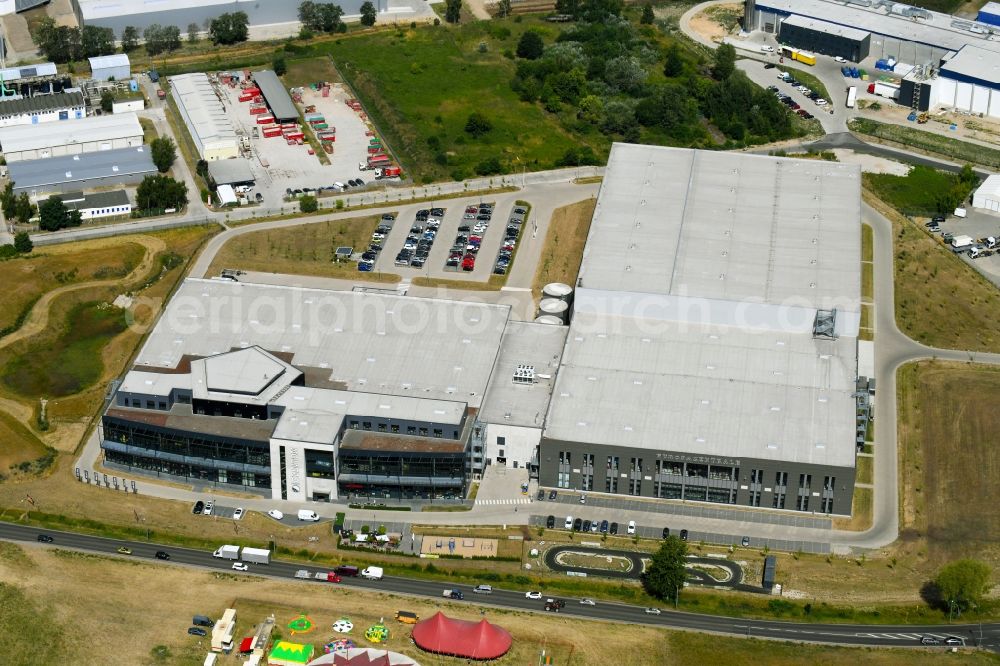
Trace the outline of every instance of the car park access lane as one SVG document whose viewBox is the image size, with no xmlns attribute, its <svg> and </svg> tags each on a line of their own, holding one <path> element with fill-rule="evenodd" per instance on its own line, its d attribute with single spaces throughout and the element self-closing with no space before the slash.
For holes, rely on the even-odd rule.
<svg viewBox="0 0 1000 666">
<path fill-rule="evenodd" d="M 895 626 L 810 624 L 751 620 L 695 614 L 665 610 L 661 615 L 645 615 L 642 607 L 614 602 L 599 601 L 593 606 L 580 605 L 576 599 L 562 597 L 568 603 L 561 613 L 574 617 L 738 635 L 823 643 L 894 646 L 919 646 L 919 636 L 924 634 L 955 635 L 974 645 L 981 635 L 983 646 L 995 650 L 1000 643 L 1000 624 L 961 624 L 938 626 L 900 625 Z M 36 543 L 38 534 L 51 535 L 54 541 L 46 546 L 90 551 L 114 557 L 153 558 L 156 551 L 165 549 L 170 555 L 169 563 L 226 571 L 233 575 L 245 575 L 231 571 L 231 562 L 214 558 L 210 552 L 138 541 L 126 541 L 0 522 L 0 538 L 8 541 Z M 347 589 L 360 588 L 431 598 L 439 602 L 444 583 L 390 576 L 378 581 L 371 581 L 357 577 L 344 578 L 341 584 Z M 466 595 L 466 600 L 453 603 L 516 609 L 544 613 L 544 601 L 526 599 L 523 592 L 494 588 L 491 595 L 472 594 L 472 584 L 459 587 Z M 316 569 L 299 563 L 274 561 L 269 565 L 252 565 L 248 574 L 295 580 L 294 572 L 305 567 Z M 114 552 L 124 544 L 132 549 L 133 555 L 119 556 Z M 313 580 L 302 584 L 316 584 Z"/>
</svg>

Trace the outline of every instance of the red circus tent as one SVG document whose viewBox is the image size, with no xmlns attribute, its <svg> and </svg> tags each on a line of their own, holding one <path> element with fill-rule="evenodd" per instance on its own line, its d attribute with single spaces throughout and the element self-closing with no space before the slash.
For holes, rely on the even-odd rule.
<svg viewBox="0 0 1000 666">
<path fill-rule="evenodd" d="M 433 616 L 414 625 L 412 637 L 417 646 L 429 652 L 480 660 L 496 659 L 505 654 L 512 646 L 512 638 L 509 632 L 484 620 L 477 622 L 452 619 L 439 612 Z"/>
</svg>

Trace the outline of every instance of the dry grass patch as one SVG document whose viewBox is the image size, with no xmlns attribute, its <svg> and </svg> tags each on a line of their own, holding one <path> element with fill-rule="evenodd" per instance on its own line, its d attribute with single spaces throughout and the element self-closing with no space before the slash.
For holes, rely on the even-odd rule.
<svg viewBox="0 0 1000 666">
<path fill-rule="evenodd" d="M 936 347 L 979 351 L 1000 352 L 1000 292 L 983 277 L 923 230 L 867 191 L 862 193 L 866 202 L 892 221 L 894 239 L 895 303 L 897 324 L 902 331 L 919 342 Z"/>
<path fill-rule="evenodd" d="M 542 289 L 547 283 L 560 282 L 571 285 L 575 285 L 597 199 L 591 198 L 554 210 L 550 221 L 544 245 L 533 283 L 533 293 L 536 299 L 540 298 Z"/>
<path fill-rule="evenodd" d="M 379 221 L 380 214 L 339 220 L 329 220 L 287 227 L 250 232 L 227 241 L 215 257 L 207 273 L 217 275 L 225 268 L 370 281 L 385 282 L 399 282 L 399 275 L 382 273 L 359 273 L 356 263 L 350 261 L 335 263 L 335 250 L 341 246 L 351 247 L 358 251 L 366 248 Z"/>
<path fill-rule="evenodd" d="M 480 281 L 422 277 L 414 277 L 411 282 L 414 286 L 435 288 L 439 288 L 470 291 L 497 291 L 503 286 L 501 282 L 505 276 L 491 275 L 489 280 L 485 282 Z"/>
<path fill-rule="evenodd" d="M 856 483 L 863 483 L 868 484 L 872 483 L 873 473 L 873 464 L 874 458 L 870 457 L 860 456 L 856 458 Z"/>
<path fill-rule="evenodd" d="M 288 87 L 307 87 L 313 83 L 323 81 L 332 82 L 341 82 L 341 78 L 328 57 L 318 57 L 306 59 L 287 61 L 287 72 L 282 77 Z"/>
</svg>

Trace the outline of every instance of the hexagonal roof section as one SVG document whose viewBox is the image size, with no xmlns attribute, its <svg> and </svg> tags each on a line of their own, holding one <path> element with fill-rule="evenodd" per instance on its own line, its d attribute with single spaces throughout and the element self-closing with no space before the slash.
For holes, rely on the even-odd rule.
<svg viewBox="0 0 1000 666">
<path fill-rule="evenodd" d="M 295 369 L 257 346 L 219 354 L 202 360 L 204 367 L 205 386 L 208 391 L 213 392 L 252 396 L 260 396 L 277 381 L 285 376 L 287 371 Z M 286 377 L 289 382 L 293 377 Z M 281 384 L 288 383 L 282 380 Z"/>
</svg>

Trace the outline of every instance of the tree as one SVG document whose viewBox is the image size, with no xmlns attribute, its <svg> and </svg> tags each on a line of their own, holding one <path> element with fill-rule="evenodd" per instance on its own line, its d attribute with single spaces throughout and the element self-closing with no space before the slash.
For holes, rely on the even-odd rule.
<svg viewBox="0 0 1000 666">
<path fill-rule="evenodd" d="M 303 213 L 312 213 L 318 211 L 318 202 L 315 196 L 306 195 L 299 198 L 300 211 Z"/>
<path fill-rule="evenodd" d="M 165 52 L 169 52 L 180 48 L 181 43 L 179 27 L 173 26 L 162 26 L 158 24 L 153 24 L 146 28 L 143 34 L 147 53 L 152 56 Z"/>
<path fill-rule="evenodd" d="M 373 3 L 367 0 L 361 5 L 360 12 L 362 25 L 370 27 L 376 23 L 377 17 L 377 11 Z"/>
<path fill-rule="evenodd" d="M 33 251 L 33 243 L 30 238 L 30 236 L 27 231 L 16 232 L 14 239 L 14 247 L 17 252 L 21 254 L 27 254 Z"/>
<path fill-rule="evenodd" d="M 16 209 L 16 198 L 13 192 L 13 182 L 8 180 L 2 192 L 0 192 L 0 206 L 6 219 L 10 220 L 14 218 Z"/>
<path fill-rule="evenodd" d="M 445 20 L 450 23 L 460 23 L 460 17 L 462 4 L 462 0 L 446 0 L 446 7 Z"/>
<path fill-rule="evenodd" d="M 287 65 L 284 56 L 276 53 L 272 60 L 272 69 L 276 75 L 280 76 L 284 75 L 287 71 Z"/>
<path fill-rule="evenodd" d="M 299 19 L 303 26 L 314 32 L 321 32 L 322 30 L 318 9 L 319 6 L 314 2 L 310 0 L 306 0 L 299 5 L 298 12 Z"/>
<path fill-rule="evenodd" d="M 140 210 L 151 210 L 173 208 L 178 209 L 187 204 L 187 187 L 185 183 L 177 181 L 167 176 L 161 175 L 146 176 L 137 188 L 136 197 L 136 207 Z"/>
<path fill-rule="evenodd" d="M 605 71 L 605 80 L 613 88 L 630 96 L 635 96 L 642 92 L 647 74 L 639 60 L 633 56 L 622 55 L 611 59 L 607 61 Z"/>
<path fill-rule="evenodd" d="M 164 173 L 169 170 L 176 158 L 176 147 L 173 140 L 169 137 L 158 137 L 151 142 L 151 158 L 160 173 Z"/>
<path fill-rule="evenodd" d="M 528 60 L 535 60 L 541 57 L 544 51 L 544 43 L 540 34 L 534 30 L 527 30 L 522 35 L 515 50 L 518 57 Z"/>
<path fill-rule="evenodd" d="M 115 46 L 114 31 L 110 28 L 104 28 L 91 25 L 85 25 L 81 32 L 82 57 L 92 57 L 110 55 L 115 53 Z"/>
<path fill-rule="evenodd" d="M 124 53 L 128 53 L 134 50 L 138 47 L 139 33 L 136 27 L 132 26 L 126 26 L 123 30 L 121 38 L 121 48 Z"/>
<path fill-rule="evenodd" d="M 52 18 L 46 16 L 39 21 L 32 36 L 39 49 L 47 58 L 57 63 L 66 63 L 80 58 L 82 50 L 80 29 L 66 26 L 57 26 Z"/>
<path fill-rule="evenodd" d="M 465 131 L 475 138 L 479 138 L 492 130 L 493 126 L 491 121 L 482 113 L 477 110 L 470 114 L 464 127 Z"/>
<path fill-rule="evenodd" d="M 676 535 L 671 535 L 664 540 L 659 550 L 653 556 L 652 561 L 643 579 L 643 585 L 649 594 L 660 599 L 676 597 L 687 578 L 685 563 L 687 552 L 686 542 L 681 541 Z"/>
<path fill-rule="evenodd" d="M 245 12 L 239 11 L 230 13 L 224 13 L 211 21 L 209 33 L 214 44 L 228 45 L 247 41 L 249 20 Z"/>
<path fill-rule="evenodd" d="M 342 24 L 343 9 L 339 5 L 327 4 L 320 4 L 318 11 L 320 19 L 320 24 L 322 31 L 329 33 L 340 31 Z"/>
<path fill-rule="evenodd" d="M 664 76 L 668 78 L 672 78 L 682 75 L 684 68 L 684 62 L 681 56 L 679 48 L 676 43 L 671 45 L 668 49 L 664 66 Z"/>
<path fill-rule="evenodd" d="M 69 222 L 67 214 L 67 210 L 61 198 L 57 196 L 52 196 L 39 206 L 39 212 L 40 221 L 39 228 L 45 231 L 54 231 L 67 227 Z"/>
<path fill-rule="evenodd" d="M 936 586 L 942 602 L 947 605 L 950 611 L 953 607 L 961 611 L 966 609 L 972 604 L 978 604 L 991 587 L 991 570 L 988 564 L 981 561 L 972 559 L 961 559 L 944 566 L 939 572 L 934 582 Z"/>
<path fill-rule="evenodd" d="M 648 25 L 653 23 L 655 18 L 653 8 L 651 3 L 648 3 L 643 6 L 641 17 L 640 20 L 640 24 Z"/>
<path fill-rule="evenodd" d="M 107 113 L 112 113 L 115 99 L 115 94 L 114 90 L 109 89 L 101 92 L 100 105 L 102 112 Z"/>
<path fill-rule="evenodd" d="M 27 193 L 21 193 L 16 200 L 14 210 L 14 216 L 18 223 L 22 224 L 27 224 L 34 215 L 36 211 L 35 207 Z"/>
<path fill-rule="evenodd" d="M 734 47 L 730 44 L 722 44 L 715 50 L 714 63 L 712 75 L 716 80 L 722 81 L 726 79 L 732 74 L 735 69 L 736 52 Z"/>
<path fill-rule="evenodd" d="M 508 17 L 512 13 L 511 0 L 500 0 L 497 4 L 497 17 L 502 18 Z"/>
<path fill-rule="evenodd" d="M 193 22 L 188 25 L 187 30 L 187 41 L 192 44 L 196 43 L 198 40 L 200 29 L 198 23 Z"/>
</svg>

